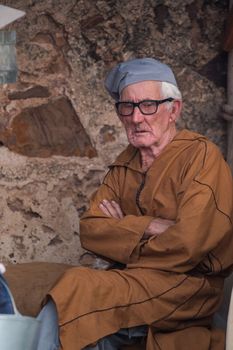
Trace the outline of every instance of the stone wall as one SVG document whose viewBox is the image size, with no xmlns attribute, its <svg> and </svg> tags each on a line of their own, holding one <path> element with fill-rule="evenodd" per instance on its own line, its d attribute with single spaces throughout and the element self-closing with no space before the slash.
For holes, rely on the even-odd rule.
<svg viewBox="0 0 233 350">
<path fill-rule="evenodd" d="M 159 58 L 173 67 L 184 99 L 184 108 L 180 126 L 190 128 L 206 135 L 219 145 L 224 155 L 226 154 L 226 126 L 221 117 L 221 105 L 225 103 L 226 65 L 226 55 L 221 48 L 225 20 L 228 10 L 228 2 L 224 0 L 131 0 L 6 0 L 1 3 L 27 12 L 26 16 L 8 28 L 17 32 L 17 47 L 18 79 L 16 84 L 2 85 L 0 89 L 0 213 L 1 219 L 0 234 L 1 260 L 12 262 L 24 262 L 34 260 L 65 262 L 78 264 L 84 253 L 79 244 L 79 218 L 88 205 L 88 198 L 101 182 L 107 166 L 126 145 L 126 138 L 114 111 L 113 104 L 103 88 L 103 80 L 108 70 L 118 62 L 129 58 L 150 56 Z"/>
</svg>

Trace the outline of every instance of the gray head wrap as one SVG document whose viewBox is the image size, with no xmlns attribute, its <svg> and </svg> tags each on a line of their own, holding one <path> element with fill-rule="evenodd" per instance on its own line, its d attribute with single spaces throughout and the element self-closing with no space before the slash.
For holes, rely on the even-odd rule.
<svg viewBox="0 0 233 350">
<path fill-rule="evenodd" d="M 117 101 L 119 100 L 120 94 L 123 89 L 127 86 L 139 82 L 149 80 L 161 81 L 170 83 L 177 86 L 177 83 L 174 75 L 170 67 L 163 63 L 159 61 L 152 58 L 140 58 L 138 59 L 129 60 L 119 64 L 110 71 L 105 81 L 105 86 L 110 95 Z"/>
</svg>

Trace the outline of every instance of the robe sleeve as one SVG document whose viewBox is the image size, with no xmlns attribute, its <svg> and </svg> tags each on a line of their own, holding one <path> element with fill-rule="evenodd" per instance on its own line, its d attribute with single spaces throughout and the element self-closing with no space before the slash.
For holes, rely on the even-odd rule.
<svg viewBox="0 0 233 350">
<path fill-rule="evenodd" d="M 177 203 L 178 207 L 176 223 L 159 236 L 151 238 L 138 249 L 133 252 L 132 257 L 137 255 L 138 263 L 130 265 L 133 267 L 138 265 L 149 266 L 158 269 L 183 273 L 196 268 L 198 271 L 210 274 L 215 274 L 233 265 L 233 240 L 232 217 L 232 200 L 233 196 L 232 189 L 232 176 L 226 163 L 216 146 L 211 143 L 207 143 L 203 149 L 196 153 L 194 157 L 189 161 L 189 165 L 186 169 L 177 192 Z"/>
<path fill-rule="evenodd" d="M 120 219 L 116 219 L 105 215 L 99 208 L 99 204 L 103 199 L 114 200 L 120 204 L 119 174 L 116 166 L 116 168 L 111 169 L 107 175 L 104 182 L 93 196 L 90 202 L 90 208 L 82 217 L 80 221 L 80 238 L 82 246 L 86 249 L 106 258 L 125 264 L 129 263 L 133 251 L 137 248 L 146 228 L 155 217 L 145 216 L 127 215 Z"/>
</svg>

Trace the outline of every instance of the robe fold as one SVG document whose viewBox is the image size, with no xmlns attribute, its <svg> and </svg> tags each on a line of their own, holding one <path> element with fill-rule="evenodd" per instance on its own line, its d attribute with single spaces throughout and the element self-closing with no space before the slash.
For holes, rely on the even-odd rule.
<svg viewBox="0 0 233 350">
<path fill-rule="evenodd" d="M 217 332 L 211 329 L 212 316 L 220 305 L 224 279 L 233 269 L 233 255 L 232 204 L 233 198 L 232 175 L 218 148 L 203 136 L 183 129 L 163 150 L 146 172 L 142 172 L 139 151 L 130 145 L 120 155 L 111 166 L 101 186 L 92 197 L 89 210 L 84 214 L 80 222 L 80 239 L 84 248 L 110 260 L 124 264 L 125 268 L 121 270 L 100 271 L 79 267 L 68 270 L 50 293 L 57 306 L 59 318 L 61 345 L 64 350 L 79 350 L 103 337 L 116 332 L 120 329 L 146 324 L 150 327 L 147 342 L 147 350 L 181 350 L 186 349 L 193 350 L 224 349 L 224 344 Z M 175 224 L 160 235 L 144 240 L 143 235 L 145 230 L 154 218 L 174 220 Z M 106 216 L 98 206 L 103 199 L 116 201 L 120 206 L 125 216 L 121 220 Z"/>
</svg>

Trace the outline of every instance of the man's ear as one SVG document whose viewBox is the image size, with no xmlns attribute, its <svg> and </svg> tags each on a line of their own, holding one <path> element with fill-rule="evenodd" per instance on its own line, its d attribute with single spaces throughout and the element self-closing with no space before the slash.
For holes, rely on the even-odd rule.
<svg viewBox="0 0 233 350">
<path fill-rule="evenodd" d="M 182 108 L 182 104 L 183 105 L 181 100 L 176 100 L 172 102 L 172 106 L 170 112 L 170 121 L 172 122 L 176 122 L 178 119 L 181 113 Z"/>
</svg>

